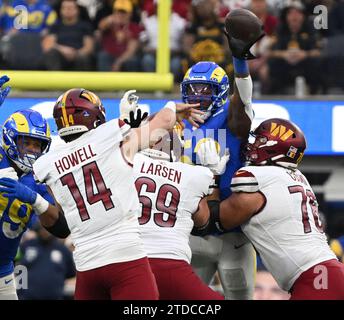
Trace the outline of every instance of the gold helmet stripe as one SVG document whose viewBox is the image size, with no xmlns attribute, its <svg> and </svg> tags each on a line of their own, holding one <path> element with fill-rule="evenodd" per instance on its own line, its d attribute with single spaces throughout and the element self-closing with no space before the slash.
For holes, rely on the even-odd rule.
<svg viewBox="0 0 344 320">
<path fill-rule="evenodd" d="M 10 117 L 15 121 L 17 129 L 19 133 L 30 133 L 29 124 L 25 116 L 22 114 L 18 112 L 16 112 Z"/>
<path fill-rule="evenodd" d="M 72 90 L 74 89 L 71 89 L 69 90 L 63 95 L 61 103 L 62 112 L 63 118 L 65 125 L 65 127 L 69 127 L 70 126 L 69 124 L 68 117 L 66 109 L 66 101 L 67 97 L 71 91 Z"/>
</svg>

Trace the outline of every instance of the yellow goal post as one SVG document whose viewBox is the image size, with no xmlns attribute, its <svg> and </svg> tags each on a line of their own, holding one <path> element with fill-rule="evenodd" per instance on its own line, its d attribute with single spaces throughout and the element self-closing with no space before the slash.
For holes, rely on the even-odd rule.
<svg viewBox="0 0 344 320">
<path fill-rule="evenodd" d="M 171 7 L 171 0 L 158 0 L 158 43 L 156 65 L 156 72 L 147 73 L 145 72 L 78 72 L 56 71 L 39 71 L 3 70 L 0 74 L 7 74 L 11 79 L 11 85 L 14 89 L 25 90 L 64 90 L 75 87 L 83 87 L 90 90 L 103 91 L 108 91 L 134 89 L 147 92 L 156 91 L 163 91 L 168 92 L 173 89 L 173 74 L 170 73 L 170 51 L 169 34 Z"/>
</svg>

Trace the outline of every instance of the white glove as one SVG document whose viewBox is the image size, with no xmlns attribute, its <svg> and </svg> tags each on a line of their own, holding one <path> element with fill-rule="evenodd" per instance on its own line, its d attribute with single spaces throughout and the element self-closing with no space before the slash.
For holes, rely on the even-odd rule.
<svg viewBox="0 0 344 320">
<path fill-rule="evenodd" d="M 226 169 L 226 165 L 230 158 L 229 150 L 230 149 L 226 148 L 225 153 L 221 158 L 217 150 L 216 144 L 214 140 L 207 138 L 205 142 L 201 144 L 197 152 L 201 165 L 208 168 L 212 171 L 214 175 L 222 175 Z"/>
<path fill-rule="evenodd" d="M 128 90 L 130 91 L 126 91 L 124 95 L 120 101 L 120 120 L 129 119 L 129 114 L 132 110 L 135 114 L 135 111 L 138 105 L 138 101 L 139 97 L 136 95 L 133 94 L 137 91 L 135 90 Z"/>
<path fill-rule="evenodd" d="M 4 177 L 13 179 L 14 180 L 18 180 L 18 176 L 16 171 L 11 167 L 6 167 L 8 168 L 0 169 L 0 178 L 4 178 Z"/>
</svg>

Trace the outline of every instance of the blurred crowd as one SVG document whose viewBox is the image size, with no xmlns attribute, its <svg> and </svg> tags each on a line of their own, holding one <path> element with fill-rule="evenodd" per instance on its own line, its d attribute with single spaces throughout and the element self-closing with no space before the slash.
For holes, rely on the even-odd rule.
<svg viewBox="0 0 344 320">
<path fill-rule="evenodd" d="M 344 93 L 344 78 L 336 75 L 344 72 L 344 56 L 342 49 L 344 42 L 344 1 L 338 0 L 172 0 L 170 23 L 171 72 L 174 74 L 176 83 L 180 82 L 183 75 L 190 65 L 201 60 L 211 60 L 223 66 L 231 77 L 233 71 L 229 51 L 223 33 L 223 25 L 226 14 L 236 8 L 247 8 L 254 12 L 263 22 L 266 35 L 253 49 L 258 59 L 251 61 L 251 71 L 259 94 L 279 94 L 290 93 L 297 83 L 301 95 L 307 93 L 311 94 Z M 45 70 L 110 71 L 136 71 L 155 72 L 158 27 L 157 8 L 157 0 L 0 0 L 0 67 L 4 69 Z"/>
</svg>

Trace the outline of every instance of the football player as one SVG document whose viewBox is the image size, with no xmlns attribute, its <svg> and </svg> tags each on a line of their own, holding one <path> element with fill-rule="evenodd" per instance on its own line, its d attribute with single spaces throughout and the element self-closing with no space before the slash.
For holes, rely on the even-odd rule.
<svg viewBox="0 0 344 320">
<path fill-rule="evenodd" d="M 235 77 L 233 95 L 229 97 L 229 80 L 224 70 L 214 62 L 198 62 L 187 71 L 181 84 L 182 101 L 190 103 L 200 103 L 201 110 L 205 111 L 204 122 L 199 124 L 199 129 L 187 123 L 180 124 L 179 129 L 184 140 L 185 153 L 182 160 L 187 163 L 200 164 L 200 160 L 197 154 L 202 145 L 210 138 L 216 142 L 218 151 L 222 156 L 229 149 L 230 160 L 227 164 L 225 172 L 221 175 L 219 185 L 220 198 L 225 200 L 231 193 L 229 186 L 233 173 L 243 165 L 242 154 L 242 147 L 247 141 L 253 117 L 252 102 L 252 80 L 250 76 L 246 58 L 249 48 L 241 52 L 234 47 L 233 41 L 228 42 L 233 55 L 233 62 Z M 218 271 L 226 299 L 252 299 L 254 287 L 255 261 L 255 251 L 245 235 L 238 230 L 232 232 L 208 236 L 204 238 L 190 236 L 190 240 L 193 253 L 192 264 L 196 272 L 205 282 L 210 283 L 214 275 Z"/>
<path fill-rule="evenodd" d="M 214 291 L 197 276 L 190 265 L 191 259 L 191 251 L 189 243 L 189 238 L 193 225 L 201 226 L 206 222 L 200 214 L 196 214 L 200 200 L 210 192 L 214 178 L 212 172 L 207 168 L 200 166 L 193 166 L 176 161 L 181 153 L 181 145 L 178 135 L 173 132 L 170 134 L 166 134 L 160 142 L 152 148 L 143 150 L 134 157 L 134 170 L 135 182 L 142 208 L 139 219 L 141 235 L 151 268 L 155 276 L 161 300 L 218 300 L 224 297 Z"/>
<path fill-rule="evenodd" d="M 177 116 L 181 118 L 189 118 L 193 105 L 177 104 L 170 102 L 146 125 L 132 130 L 123 121 L 116 119 L 106 122 L 105 110 L 99 97 L 86 89 L 71 89 L 60 96 L 55 104 L 53 113 L 59 135 L 66 143 L 58 146 L 34 163 L 34 172 L 39 181 L 47 184 L 55 198 L 57 206 L 51 205 L 34 191 L 11 179 L 0 179 L 1 191 L 6 192 L 5 196 L 16 196 L 24 202 L 35 204 L 37 214 L 55 221 L 55 228 L 66 229 L 65 220 L 67 222 L 75 248 L 73 253 L 77 271 L 75 299 L 158 299 L 158 293 L 155 280 L 150 268 L 140 237 L 137 217 L 140 210 L 138 198 L 134 182 L 132 166 L 130 162 L 137 151 L 146 148 L 158 138 L 162 129 L 169 129 L 174 126 Z M 201 111 L 194 110 L 191 112 L 203 115 Z"/>
<path fill-rule="evenodd" d="M 49 202 L 53 203 L 53 200 L 47 191 L 46 187 L 35 183 L 32 173 L 32 167 L 34 162 L 42 155 L 48 151 L 51 142 L 49 126 L 45 119 L 38 112 L 31 110 L 22 110 L 14 113 L 5 121 L 2 131 L 2 141 L 0 149 L 0 177 L 14 181 L 17 180 L 22 184 L 30 188 L 39 194 Z M 0 296 L 0 300 L 17 300 L 14 273 L 14 264 L 13 262 L 17 252 L 21 238 L 26 229 L 32 224 L 35 218 L 36 207 L 31 204 L 25 203 L 14 195 L 8 196 L 4 190 L 0 190 Z"/>
<path fill-rule="evenodd" d="M 290 121 L 276 118 L 266 120 L 259 125 L 254 132 L 255 141 L 247 146 L 246 155 L 250 165 L 242 168 L 235 173 L 231 183 L 232 195 L 221 202 L 217 199 L 207 202 L 211 213 L 209 221 L 198 231 L 211 232 L 218 230 L 227 230 L 240 225 L 242 230 L 254 245 L 266 267 L 274 277 L 281 288 L 291 293 L 291 299 L 297 300 L 314 299 L 344 299 L 344 265 L 338 261 L 327 242 L 318 213 L 318 203 L 313 191 L 307 179 L 297 168 L 303 157 L 306 146 L 306 142 L 303 132 Z"/>
</svg>

